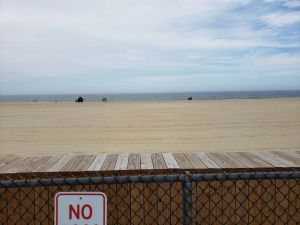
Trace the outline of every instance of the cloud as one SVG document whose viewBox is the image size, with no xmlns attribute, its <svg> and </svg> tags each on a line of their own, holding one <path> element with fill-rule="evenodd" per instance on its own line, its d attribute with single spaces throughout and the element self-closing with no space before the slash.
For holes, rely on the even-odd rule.
<svg viewBox="0 0 300 225">
<path fill-rule="evenodd" d="M 274 13 L 270 13 L 261 17 L 262 21 L 267 24 L 271 26 L 277 27 L 281 27 L 295 24 L 300 22 L 300 12 L 286 12 L 284 13 L 280 12 L 276 12 Z"/>
<path fill-rule="evenodd" d="M 265 2 L 270 3 L 275 3 L 284 5 L 285 7 L 294 8 L 300 7 L 300 1 L 298 0 L 265 0 Z"/>
<path fill-rule="evenodd" d="M 120 84 L 120 80 L 138 78 L 140 85 L 148 80 L 159 80 L 160 75 L 162 82 L 173 76 L 172 80 L 192 79 L 189 74 L 200 76 L 207 75 L 218 75 L 223 74 L 224 79 L 230 75 L 231 80 L 234 73 L 236 77 L 251 73 L 255 76 L 260 73 L 269 74 L 275 71 L 270 67 L 277 67 L 280 76 L 285 76 L 284 70 L 291 74 L 298 70 L 300 42 L 299 41 L 300 33 L 295 27 L 299 21 L 299 13 L 296 7 L 297 1 L 281 1 L 269 0 L 264 2 L 257 0 L 163 0 L 159 1 L 139 0 L 96 0 L 87 1 L 75 0 L 46 0 L 42 1 L 36 0 L 21 1 L 15 0 L 0 0 L 0 80 L 2 87 L 12 85 L 14 80 L 47 79 L 53 79 L 67 88 L 73 80 L 83 79 L 87 87 L 97 82 L 115 83 Z M 279 60 L 287 63 L 276 66 L 271 59 L 274 55 L 280 55 Z M 273 4 L 290 5 L 285 7 L 269 7 Z M 254 61 L 265 62 L 266 68 Z M 286 34 L 287 27 L 290 31 Z M 129 91 L 132 86 L 127 86 Z M 30 83 L 24 86 L 30 87 Z"/>
</svg>

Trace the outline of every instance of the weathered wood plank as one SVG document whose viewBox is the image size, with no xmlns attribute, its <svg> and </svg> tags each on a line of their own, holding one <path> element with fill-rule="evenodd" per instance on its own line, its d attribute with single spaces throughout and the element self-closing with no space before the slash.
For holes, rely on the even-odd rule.
<svg viewBox="0 0 300 225">
<path fill-rule="evenodd" d="M 189 169 L 193 168 L 193 167 L 189 161 L 184 154 L 185 153 L 173 153 L 174 158 L 175 158 L 178 163 L 180 167 L 180 168 L 185 169 Z"/>
<path fill-rule="evenodd" d="M 145 184 L 143 183 L 132 183 L 133 184 L 130 184 L 131 195 L 130 193 L 131 199 L 131 211 L 132 211 L 131 215 L 131 219 L 130 224 L 134 225 L 138 225 L 143 224 L 146 212 L 146 208 L 141 206 L 145 205 L 145 199 L 144 192 L 144 188 Z"/>
<path fill-rule="evenodd" d="M 114 170 L 125 170 L 127 169 L 128 161 L 129 154 L 125 153 L 126 154 L 119 154 Z"/>
<path fill-rule="evenodd" d="M 54 156 L 50 156 L 50 159 L 45 162 L 33 170 L 33 172 L 44 172 L 48 170 L 50 168 L 62 158 L 62 156 L 60 155 L 56 155 Z"/>
<path fill-rule="evenodd" d="M 79 163 L 76 167 L 74 171 L 87 171 L 87 170 L 96 157 L 96 155 L 84 155 L 84 157 L 80 163 L 79 161 Z"/>
<path fill-rule="evenodd" d="M 261 210 L 262 214 L 261 213 L 263 225 L 264 224 L 268 224 L 273 225 L 275 224 L 275 203 L 276 205 L 275 198 L 276 194 L 275 187 L 275 180 L 263 180 L 261 181 L 262 189 L 261 195 L 260 197 L 262 206 Z"/>
<path fill-rule="evenodd" d="M 48 169 L 47 172 L 54 172 L 61 171 L 59 170 L 63 167 L 72 159 L 72 155 L 65 155 L 63 156 L 62 157 L 62 158 L 56 162 L 53 166 Z"/>
<path fill-rule="evenodd" d="M 13 167 L 7 170 L 6 172 L 9 173 L 13 173 L 22 172 L 24 169 L 26 167 L 39 157 L 35 157 L 29 156 L 31 157 L 27 157 L 22 161 Z"/>
<path fill-rule="evenodd" d="M 127 169 L 130 170 L 139 170 L 141 167 L 140 158 L 140 154 L 132 153 L 131 155 L 130 153 L 128 160 L 128 164 Z"/>
<path fill-rule="evenodd" d="M 19 170 L 21 170 L 21 172 L 32 172 L 38 168 L 40 166 L 46 163 L 51 157 L 52 156 L 45 156 L 41 157 L 38 157 L 34 160 L 27 166 Z"/>
<path fill-rule="evenodd" d="M 257 165 L 257 167 L 267 168 L 272 167 L 274 166 L 261 159 L 257 157 L 253 154 L 246 152 L 241 152 L 238 154 L 242 154 L 241 155 Z"/>
<path fill-rule="evenodd" d="M 101 168 L 101 172 L 102 171 L 114 170 L 118 157 L 118 154 L 111 154 L 107 155 L 107 156 Z"/>
<path fill-rule="evenodd" d="M 206 182 L 196 182 L 195 184 L 196 186 L 194 192 L 196 192 L 195 195 L 195 207 L 196 209 L 194 210 L 196 215 L 196 224 L 206 225 L 210 225 L 209 216 L 209 198 L 210 200 L 209 194 L 210 194 L 209 190 L 208 182 L 204 181 Z"/>
<path fill-rule="evenodd" d="M 161 153 L 155 153 L 153 154 L 152 155 L 152 160 L 154 167 L 154 169 L 166 169 L 167 167 L 165 162 Z"/>
<path fill-rule="evenodd" d="M 294 164 L 296 165 L 294 166 L 300 166 L 300 156 L 299 158 L 295 157 L 295 155 L 288 153 L 290 152 L 282 151 L 273 151 L 272 153 L 277 155 L 284 159 L 289 161 L 293 163 Z"/>
<path fill-rule="evenodd" d="M 201 152 L 197 152 L 196 155 L 208 168 L 220 168 L 220 166 L 210 158 L 207 154 L 208 153 Z"/>
<path fill-rule="evenodd" d="M 141 169 L 153 169 L 152 154 L 150 153 L 142 153 L 141 156 Z"/>
<path fill-rule="evenodd" d="M 260 181 L 256 180 L 249 180 L 248 188 L 249 192 L 249 224 L 258 225 L 264 224 L 262 222 L 262 214 L 261 209 L 262 211 L 261 194 L 261 189 L 262 187 Z"/>
<path fill-rule="evenodd" d="M 12 161 L 17 159 L 18 157 L 15 155 L 0 155 L 0 164 L 3 165 L 4 165 Z"/>
<path fill-rule="evenodd" d="M 62 171 L 76 171 L 77 166 L 81 163 L 85 156 L 83 155 L 73 155 L 72 159 L 64 166 L 59 170 Z"/>
<path fill-rule="evenodd" d="M 207 153 L 208 156 L 217 164 L 222 168 L 232 168 L 233 166 L 221 157 L 222 156 L 217 153 Z"/>
<path fill-rule="evenodd" d="M 271 164 L 275 167 L 287 167 L 287 165 L 286 165 L 282 162 L 280 162 L 278 158 L 271 154 L 265 154 L 268 152 L 254 152 L 253 154 L 260 158 L 261 159 Z"/>
<path fill-rule="evenodd" d="M 198 169 L 207 169 L 207 168 L 203 162 L 195 155 L 197 154 L 191 153 L 184 153 L 185 156 L 189 161 L 193 168 Z"/>
<path fill-rule="evenodd" d="M 268 153 L 273 155 L 274 159 L 278 158 L 277 159 L 281 162 L 287 166 L 290 167 L 296 167 L 298 166 L 297 163 L 292 162 L 295 160 L 289 160 L 285 155 L 279 154 L 275 152 L 268 152 Z"/>
<path fill-rule="evenodd" d="M 241 160 L 237 159 L 236 159 L 232 157 L 227 153 L 216 153 L 232 167 L 230 168 L 247 168 L 247 167 Z M 231 154 L 234 155 L 234 153 Z M 237 156 L 236 156 L 237 158 L 239 157 Z"/>
<path fill-rule="evenodd" d="M 16 159 L 9 161 L 4 165 L 0 167 L 0 172 L 3 173 L 7 173 L 8 169 L 9 171 L 10 169 L 15 167 L 18 166 L 19 163 L 21 163 L 26 160 L 26 157 L 17 157 Z"/>
<path fill-rule="evenodd" d="M 180 168 L 179 164 L 177 162 L 174 157 L 172 153 L 162 153 L 162 155 L 166 164 L 168 168 Z"/>
<path fill-rule="evenodd" d="M 231 157 L 236 160 L 240 160 L 243 164 L 244 165 L 246 166 L 244 167 L 253 168 L 258 168 L 259 166 L 255 163 L 244 156 L 240 153 L 238 152 L 234 152 L 236 153 L 228 153 L 230 157 Z"/>
<path fill-rule="evenodd" d="M 97 154 L 97 155 L 94 160 L 88 168 L 87 171 L 100 171 L 101 168 L 107 156 L 107 154 Z"/>
</svg>

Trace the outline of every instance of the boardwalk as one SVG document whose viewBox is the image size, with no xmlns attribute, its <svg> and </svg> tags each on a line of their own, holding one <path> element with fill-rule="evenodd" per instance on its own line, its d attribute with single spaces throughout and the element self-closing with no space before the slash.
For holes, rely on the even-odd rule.
<svg viewBox="0 0 300 225">
<path fill-rule="evenodd" d="M 139 154 L 135 153 L 129 154 L 89 154 L 81 155 L 75 154 L 36 156 L 4 155 L 0 155 L 0 174 L 42 172 L 66 172 L 93 171 L 150 170 L 175 169 L 225 169 L 274 168 L 295 168 L 300 167 L 300 151 L 284 151 L 274 152 L 225 152 L 211 153 L 205 152 L 183 153 L 147 153 Z"/>
</svg>

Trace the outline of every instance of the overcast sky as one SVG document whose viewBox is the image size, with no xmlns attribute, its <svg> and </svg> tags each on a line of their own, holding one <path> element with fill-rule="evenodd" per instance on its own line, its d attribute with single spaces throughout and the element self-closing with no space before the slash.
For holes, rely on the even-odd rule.
<svg viewBox="0 0 300 225">
<path fill-rule="evenodd" d="M 300 89 L 300 0 L 294 0 L 106 0 L 0 0 L 0 94 L 48 94 L 71 93 L 114 93 L 202 91 Z"/>
</svg>

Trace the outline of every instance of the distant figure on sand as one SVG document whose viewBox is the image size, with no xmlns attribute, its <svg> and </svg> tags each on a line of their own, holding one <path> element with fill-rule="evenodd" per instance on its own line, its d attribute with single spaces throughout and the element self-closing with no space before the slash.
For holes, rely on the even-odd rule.
<svg viewBox="0 0 300 225">
<path fill-rule="evenodd" d="M 192 97 L 189 97 L 188 100 L 192 100 Z"/>
<path fill-rule="evenodd" d="M 79 96 L 78 99 L 74 100 L 76 101 L 74 102 L 81 103 L 85 100 L 83 97 Z"/>
<path fill-rule="evenodd" d="M 103 98 L 102 101 L 103 102 L 107 102 L 107 98 Z"/>
</svg>

